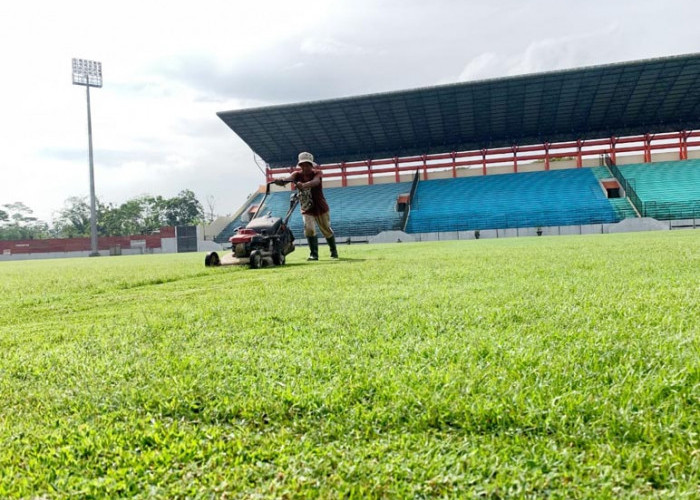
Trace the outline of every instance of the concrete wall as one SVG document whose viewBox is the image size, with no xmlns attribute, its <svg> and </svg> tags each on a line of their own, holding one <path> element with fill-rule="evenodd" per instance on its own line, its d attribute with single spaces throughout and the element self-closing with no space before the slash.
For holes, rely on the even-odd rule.
<svg viewBox="0 0 700 500">
<path fill-rule="evenodd" d="M 369 243 L 388 243 L 407 242 L 411 242 L 416 241 L 415 236 L 401 231 L 385 231 L 375 236 L 369 237 L 368 240 Z"/>
<path fill-rule="evenodd" d="M 626 232 L 648 231 L 661 230 L 670 230 L 671 228 L 670 221 L 659 221 L 655 219 L 647 217 L 642 218 L 628 218 L 616 224 L 609 225 L 607 232 L 611 233 Z"/>
<path fill-rule="evenodd" d="M 56 252 L 34 253 L 10 254 L 0 254 L 0 261 L 32 260 L 62 258 L 88 257 L 91 251 L 73 251 L 71 252 Z M 132 255 L 177 253 L 177 242 L 176 238 L 163 238 L 161 241 L 161 248 L 132 247 L 131 249 L 121 249 L 117 255 L 125 256 Z M 213 241 L 197 239 L 197 252 L 212 251 L 219 251 L 223 250 L 224 246 Z M 100 256 L 108 256 L 113 255 L 113 251 L 109 250 L 101 250 L 98 252 Z"/>
<path fill-rule="evenodd" d="M 16 254 L 0 254 L 0 261 L 38 260 L 47 259 L 67 258 L 86 257 L 90 257 L 91 251 L 74 251 L 72 252 L 54 252 L 38 253 Z M 140 249 L 135 249 L 122 249 L 119 255 L 123 256 L 132 255 L 154 254 L 167 253 L 160 249 L 154 249 L 150 248 Z M 110 251 L 106 250 L 102 250 L 98 252 L 99 256 L 110 256 Z"/>
<path fill-rule="evenodd" d="M 483 175 L 483 171 L 481 166 L 475 166 L 477 167 L 463 168 L 458 168 L 456 172 L 457 177 L 474 177 Z"/>
<path fill-rule="evenodd" d="M 161 249 L 162 253 L 177 253 L 177 238 L 163 238 L 161 241 Z"/>
<path fill-rule="evenodd" d="M 523 237 L 537 237 L 538 228 L 541 231 L 541 236 L 553 236 L 595 234 L 601 234 L 658 230 L 685 229 L 700 229 L 700 219 L 689 219 L 681 221 L 660 221 L 650 218 L 630 218 L 615 224 L 593 224 L 585 225 L 517 228 L 479 230 L 479 239 Z M 477 239 L 475 231 L 436 232 L 409 234 L 398 231 L 388 231 L 369 238 L 367 242 L 372 243 L 396 243 L 400 238 L 401 242 L 415 241 L 419 242 L 430 241 L 465 240 Z M 340 242 L 345 241 L 341 237 Z"/>
<path fill-rule="evenodd" d="M 204 232 L 204 227 L 200 225 L 201 226 L 197 226 L 197 252 L 212 251 L 220 251 L 224 249 L 224 245 L 215 242 L 211 240 L 204 240 L 205 233 Z M 177 249 L 174 250 L 177 251 Z"/>
<path fill-rule="evenodd" d="M 450 169 L 448 170 L 444 170 L 429 172 L 428 176 L 430 180 L 437 179 L 445 179 L 452 178 L 452 170 Z"/>
<path fill-rule="evenodd" d="M 643 154 L 623 154 L 616 154 L 616 165 L 622 165 L 644 163 L 644 159 Z M 652 162 L 673 161 L 680 161 L 680 156 L 678 151 L 671 151 L 669 152 L 652 152 Z"/>
<path fill-rule="evenodd" d="M 237 217 L 231 216 L 226 216 L 222 217 L 219 217 L 209 224 L 203 224 L 203 239 L 208 240 L 212 240 L 229 224 Z M 247 208 L 247 205 L 241 207 L 238 211 L 239 213 L 242 212 L 244 208 Z"/>
<path fill-rule="evenodd" d="M 98 252 L 100 256 L 123 255 L 121 256 L 132 255 L 171 253 L 177 253 L 177 237 L 157 237 L 160 246 L 156 247 L 154 237 L 150 236 L 144 237 L 132 236 L 123 238 L 128 239 L 129 247 L 116 244 L 104 249 L 104 243 Z M 0 255 L 0 261 L 33 260 L 42 259 L 88 257 L 92 253 L 88 250 L 74 250 L 69 247 L 64 251 L 63 243 L 59 240 L 36 240 L 40 244 L 49 245 L 44 252 L 41 248 L 33 248 L 31 253 L 12 253 L 12 248 L 6 248 Z M 219 251 L 223 250 L 223 245 L 210 241 L 203 240 L 203 229 L 200 225 L 197 229 L 197 251 Z M 51 248 L 50 241 L 56 241 L 59 249 Z M 100 243 L 113 240 L 109 238 L 103 238 Z M 175 230 L 162 232 L 167 235 Z M 14 242 L 3 242 L 8 245 Z M 122 239 L 114 239 L 119 243 Z"/>
<path fill-rule="evenodd" d="M 521 173 L 531 172 L 544 171 L 544 162 L 531 162 L 533 163 L 519 164 L 518 167 L 518 172 Z"/>
</svg>

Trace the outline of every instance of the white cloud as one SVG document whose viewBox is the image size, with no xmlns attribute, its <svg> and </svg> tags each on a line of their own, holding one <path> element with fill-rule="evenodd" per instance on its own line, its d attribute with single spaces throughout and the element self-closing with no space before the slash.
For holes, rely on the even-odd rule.
<svg viewBox="0 0 700 500">
<path fill-rule="evenodd" d="M 354 56 L 366 54 L 370 51 L 362 47 L 329 38 L 318 39 L 320 38 L 307 38 L 302 41 L 301 46 L 301 52 L 310 55 L 352 55 Z"/>
<path fill-rule="evenodd" d="M 468 81 L 492 78 L 500 76 L 503 76 L 503 65 L 496 54 L 492 52 L 486 52 L 479 55 L 469 62 L 462 72 L 458 76 L 458 81 Z"/>
<path fill-rule="evenodd" d="M 605 48 L 615 42 L 615 38 L 620 36 L 616 24 L 611 24 L 603 30 L 597 30 L 589 33 L 569 35 L 558 38 L 547 38 L 535 41 L 528 45 L 524 53 L 517 58 L 512 60 L 507 75 L 514 75 L 573 68 L 583 66 L 587 66 L 610 62 L 613 62 L 606 54 Z"/>
<path fill-rule="evenodd" d="M 499 55 L 493 52 L 483 52 L 469 61 L 458 77 L 458 81 L 469 81 L 573 68 L 613 62 L 615 58 L 615 52 L 606 52 L 605 47 L 614 41 L 620 34 L 617 24 L 613 23 L 602 30 L 563 36 L 556 38 L 550 37 L 531 41 L 523 51 Z"/>
</svg>

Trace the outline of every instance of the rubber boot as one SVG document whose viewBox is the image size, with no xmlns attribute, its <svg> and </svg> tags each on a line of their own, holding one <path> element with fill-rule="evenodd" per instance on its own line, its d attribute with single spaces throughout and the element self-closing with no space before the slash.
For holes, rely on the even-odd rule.
<svg viewBox="0 0 700 500">
<path fill-rule="evenodd" d="M 330 249 L 330 255 L 331 259 L 338 259 L 338 255 L 336 245 L 335 237 L 333 236 L 332 236 L 328 238 L 325 238 Z"/>
<path fill-rule="evenodd" d="M 310 254 L 307 260 L 310 261 L 318 261 L 318 236 L 312 236 L 307 238 L 308 244 L 309 244 Z"/>
</svg>

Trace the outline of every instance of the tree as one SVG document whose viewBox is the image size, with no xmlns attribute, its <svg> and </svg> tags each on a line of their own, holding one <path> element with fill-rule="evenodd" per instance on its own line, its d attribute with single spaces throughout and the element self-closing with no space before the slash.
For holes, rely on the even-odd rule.
<svg viewBox="0 0 700 500">
<path fill-rule="evenodd" d="M 194 193 L 187 189 L 180 192 L 177 196 L 164 201 L 165 209 L 165 221 L 167 226 L 195 225 L 203 221 L 204 213 L 201 203 L 196 198 Z"/>
<path fill-rule="evenodd" d="M 5 210 L 0 210 L 0 239 L 5 240 L 13 240 L 36 239 L 48 236 L 49 232 L 48 224 L 31 215 L 34 212 L 28 206 L 21 202 L 17 202 L 2 205 Z"/>
<path fill-rule="evenodd" d="M 160 196 L 143 195 L 129 200 L 120 205 L 97 203 L 97 215 L 98 235 L 103 236 L 122 236 L 142 234 L 151 234 L 157 231 L 163 226 L 188 225 L 198 224 L 204 218 L 204 212 L 201 204 L 191 190 L 183 190 L 175 197 L 167 199 Z M 90 232 L 90 208 L 85 198 L 71 197 L 66 200 L 64 207 L 54 220 L 54 225 L 61 236 L 65 237 L 88 236 Z"/>
<path fill-rule="evenodd" d="M 59 211 L 58 217 L 54 218 L 54 228 L 58 235 L 68 238 L 90 236 L 90 207 L 85 197 L 70 197 L 65 201 L 63 209 Z"/>
<path fill-rule="evenodd" d="M 139 234 L 146 234 L 146 230 L 143 222 L 143 208 L 144 202 L 143 198 L 135 198 L 124 203 L 118 207 L 111 204 L 107 205 L 101 205 L 98 214 L 98 234 L 105 236 L 123 236 Z"/>
<path fill-rule="evenodd" d="M 146 233 L 152 233 L 159 230 L 162 226 L 166 225 L 165 216 L 166 200 L 159 196 L 156 197 L 148 196 L 143 198 L 143 203 L 142 207 L 143 213 L 143 228 Z"/>
<path fill-rule="evenodd" d="M 215 209 L 215 198 L 213 195 L 209 195 L 206 199 L 207 206 L 208 210 L 205 215 L 205 222 L 210 224 L 214 221 L 215 217 L 214 211 Z"/>
</svg>

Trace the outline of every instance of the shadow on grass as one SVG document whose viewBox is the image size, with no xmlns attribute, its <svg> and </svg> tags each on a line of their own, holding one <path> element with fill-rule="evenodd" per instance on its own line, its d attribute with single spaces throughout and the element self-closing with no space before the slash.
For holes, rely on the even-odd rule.
<svg viewBox="0 0 700 500">
<path fill-rule="evenodd" d="M 260 269 L 294 268 L 300 266 L 312 266 L 327 265 L 346 264 L 350 264 L 367 261 L 366 259 L 350 258 L 344 258 L 342 257 L 336 260 L 326 259 L 321 259 L 317 261 L 286 262 L 283 266 L 267 265 L 264 266 Z M 222 269 L 226 268 L 231 269 L 231 268 L 236 269 L 248 270 L 251 268 L 246 264 L 238 264 L 232 265 L 227 265 L 216 266 L 205 268 L 208 269 Z"/>
<path fill-rule="evenodd" d="M 335 260 L 327 259 L 321 259 L 317 261 L 304 261 L 300 262 L 286 263 L 284 267 L 303 266 L 331 265 L 343 263 L 350 263 L 363 262 L 367 259 L 349 258 L 345 258 L 341 257 L 341 258 Z"/>
</svg>

